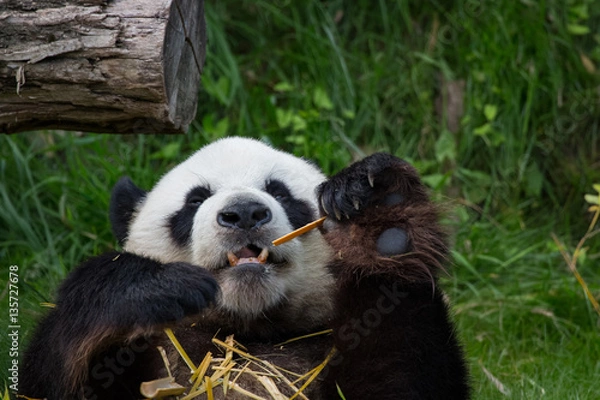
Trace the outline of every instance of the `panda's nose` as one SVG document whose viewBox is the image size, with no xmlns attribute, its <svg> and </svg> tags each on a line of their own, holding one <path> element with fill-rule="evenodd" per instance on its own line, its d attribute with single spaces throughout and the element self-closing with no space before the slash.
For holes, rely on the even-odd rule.
<svg viewBox="0 0 600 400">
<path fill-rule="evenodd" d="M 229 206 L 220 211 L 217 216 L 217 221 L 219 225 L 228 228 L 236 228 L 245 230 L 249 230 L 257 228 L 271 221 L 272 217 L 271 210 L 263 204 L 256 202 L 240 202 Z"/>
</svg>

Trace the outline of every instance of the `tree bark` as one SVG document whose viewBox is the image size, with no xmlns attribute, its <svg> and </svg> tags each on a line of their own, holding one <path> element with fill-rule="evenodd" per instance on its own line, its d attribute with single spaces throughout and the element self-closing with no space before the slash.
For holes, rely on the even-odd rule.
<svg viewBox="0 0 600 400">
<path fill-rule="evenodd" d="M 196 112 L 201 69 L 204 62 L 206 39 L 203 0 L 0 0 L 0 132 L 10 133 L 40 129 L 56 129 L 114 133 L 182 133 L 186 131 Z"/>
</svg>

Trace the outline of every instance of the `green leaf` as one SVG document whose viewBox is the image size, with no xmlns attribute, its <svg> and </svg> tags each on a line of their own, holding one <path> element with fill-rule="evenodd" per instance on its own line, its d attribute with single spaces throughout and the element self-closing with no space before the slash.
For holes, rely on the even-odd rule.
<svg viewBox="0 0 600 400">
<path fill-rule="evenodd" d="M 284 109 L 278 108 L 274 111 L 276 111 L 276 119 L 278 127 L 282 129 L 287 128 L 292 122 L 293 115 L 293 111 L 291 110 L 286 110 Z"/>
<path fill-rule="evenodd" d="M 294 132 L 295 131 L 299 131 L 304 130 L 307 128 L 307 124 L 306 120 L 299 115 L 293 115 L 291 120 Z"/>
<path fill-rule="evenodd" d="M 573 5 L 569 7 L 569 13 L 573 15 L 573 17 L 586 20 L 589 19 L 589 9 L 587 4 L 582 4 L 578 5 Z"/>
<path fill-rule="evenodd" d="M 567 24 L 567 30 L 570 34 L 575 35 L 585 35 L 590 33 L 590 28 L 584 25 L 574 24 Z"/>
<path fill-rule="evenodd" d="M 492 127 L 490 123 L 489 122 L 479 127 L 474 129 L 473 133 L 478 136 L 485 136 L 491 132 L 492 131 Z"/>
<path fill-rule="evenodd" d="M 426 185 L 435 190 L 439 189 L 439 188 L 443 187 L 448 180 L 450 176 L 449 174 L 443 174 L 435 173 L 437 174 L 433 174 L 422 176 L 422 180 Z"/>
<path fill-rule="evenodd" d="M 218 137 L 222 137 L 225 136 L 228 130 L 229 124 L 229 119 L 230 118 L 226 117 L 218 121 L 216 125 L 213 133 Z"/>
<path fill-rule="evenodd" d="M 493 121 L 497 115 L 498 109 L 496 105 L 488 104 L 487 103 L 484 107 L 484 114 L 489 123 L 490 122 Z"/>
<path fill-rule="evenodd" d="M 274 90 L 280 92 L 289 92 L 294 90 L 296 88 L 288 82 L 285 81 L 277 83 L 274 87 Z"/>
<path fill-rule="evenodd" d="M 596 190 L 599 194 L 600 192 L 600 184 L 594 184 L 592 185 L 594 190 Z"/>
<path fill-rule="evenodd" d="M 335 107 L 334 106 L 330 98 L 324 89 L 320 87 L 316 87 L 313 96 L 313 101 L 315 105 L 319 108 L 327 110 L 331 110 Z"/>
<path fill-rule="evenodd" d="M 308 109 L 310 110 L 300 110 L 296 113 L 301 117 L 305 119 L 305 120 L 312 121 L 316 120 L 320 118 L 320 114 L 318 110 L 312 109 Z"/>
<path fill-rule="evenodd" d="M 584 197 L 586 202 L 587 202 L 590 204 L 596 205 L 596 204 L 600 205 L 600 196 L 598 195 L 594 195 L 586 194 Z"/>
<path fill-rule="evenodd" d="M 297 146 L 304 145 L 306 142 L 306 137 L 302 135 L 290 135 L 286 137 L 286 141 L 295 145 L 299 145 Z"/>
<path fill-rule="evenodd" d="M 216 82 L 208 77 L 207 75 L 202 75 L 202 82 L 203 90 L 211 96 L 215 98 L 222 104 L 228 106 L 231 100 L 228 97 L 231 82 L 227 77 L 221 76 Z"/>
<path fill-rule="evenodd" d="M 205 133 L 209 135 L 213 139 L 220 138 L 225 136 L 228 130 L 229 126 L 229 118 L 227 117 L 215 122 L 215 114 L 211 113 L 206 115 L 202 120 L 202 128 Z"/>
<path fill-rule="evenodd" d="M 181 153 L 181 143 L 177 142 L 171 142 L 156 152 L 151 155 L 151 159 L 161 159 L 172 160 L 178 158 Z"/>
<path fill-rule="evenodd" d="M 336 381 L 336 386 L 338 395 L 339 395 L 342 400 L 346 400 L 346 399 L 340 387 Z"/>
<path fill-rule="evenodd" d="M 444 130 L 438 139 L 435 144 L 435 152 L 436 158 L 438 162 L 442 162 L 446 159 L 452 161 L 456 161 L 456 144 L 455 139 L 451 132 L 447 130 Z"/>
<path fill-rule="evenodd" d="M 352 110 L 348 109 L 344 109 L 342 112 L 343 117 L 351 120 L 355 118 L 355 112 Z"/>
<path fill-rule="evenodd" d="M 462 168 L 459 168 L 459 174 L 460 178 L 466 181 L 471 182 L 479 186 L 483 186 L 486 188 L 492 185 L 493 180 L 491 175 L 481 171 Z"/>
</svg>

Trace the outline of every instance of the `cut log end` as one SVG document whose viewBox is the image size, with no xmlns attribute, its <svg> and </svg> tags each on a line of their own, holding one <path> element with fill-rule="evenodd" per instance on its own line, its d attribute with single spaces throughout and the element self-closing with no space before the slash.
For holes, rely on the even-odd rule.
<svg viewBox="0 0 600 400">
<path fill-rule="evenodd" d="M 176 0 L 171 5 L 169 22 L 167 26 L 163 50 L 164 80 L 169 106 L 169 117 L 175 124 L 187 127 L 193 118 L 197 107 L 198 91 L 200 76 L 205 59 L 206 51 L 206 31 L 203 2 L 195 0 Z"/>
</svg>

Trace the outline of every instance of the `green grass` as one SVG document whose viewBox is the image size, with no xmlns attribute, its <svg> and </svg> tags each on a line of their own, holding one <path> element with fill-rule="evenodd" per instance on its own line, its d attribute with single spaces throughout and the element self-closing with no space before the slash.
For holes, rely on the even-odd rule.
<svg viewBox="0 0 600 400">
<path fill-rule="evenodd" d="M 197 119 L 186 136 L 129 136 L 39 132 L 0 137 L 0 237 L 1 283 L 7 279 L 9 265 L 18 265 L 23 344 L 42 311 L 38 303 L 52 300 L 57 283 L 83 259 L 116 246 L 106 218 L 110 188 L 122 174 L 148 189 L 165 171 L 203 144 L 225 135 L 255 136 L 319 163 L 327 173 L 333 173 L 357 158 L 380 149 L 413 161 L 439 201 L 450 205 L 449 225 L 454 233 L 455 267 L 444 281 L 469 358 L 476 398 L 587 399 L 600 398 L 600 326 L 598 317 L 562 258 L 550 234 L 555 233 L 571 252 L 592 219 L 583 198 L 600 179 L 600 74 L 587 71 L 581 57 L 600 68 L 600 0 L 540 1 L 356 1 L 212 1 L 207 6 L 209 46 Z M 578 267 L 596 298 L 600 297 L 600 241 L 597 236 L 587 242 Z M 464 113 L 456 115 L 442 99 L 451 86 L 443 82 L 461 82 Z M 1 323 L 6 326 L 6 293 L 3 289 Z M 458 121 L 456 129 L 441 116 L 446 115 Z M 9 359 L 3 350 L 0 360 L 4 366 Z M 8 339 L 2 335 L 0 346 L 4 349 Z"/>
</svg>

